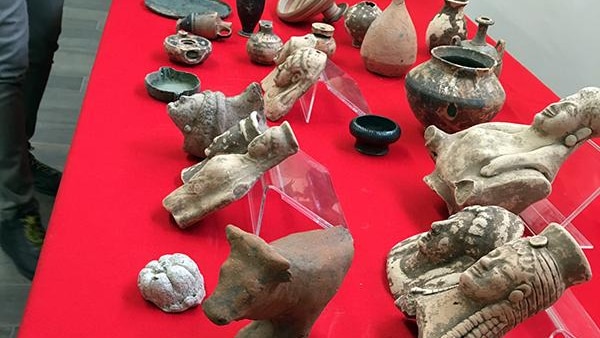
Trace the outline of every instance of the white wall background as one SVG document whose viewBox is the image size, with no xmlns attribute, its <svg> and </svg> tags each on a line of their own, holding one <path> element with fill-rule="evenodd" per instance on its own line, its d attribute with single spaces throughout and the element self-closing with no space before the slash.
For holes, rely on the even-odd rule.
<svg viewBox="0 0 600 338">
<path fill-rule="evenodd" d="M 507 50 L 559 96 L 563 97 L 571 94 L 586 86 L 600 87 L 600 0 L 577 0 L 573 1 L 555 0 L 533 1 L 511 0 L 488 1 L 484 0 L 472 0 L 465 8 L 465 12 L 472 20 L 481 15 L 491 17 L 496 23 L 488 29 L 488 34 L 495 39 L 506 39 Z M 470 32 L 470 37 L 476 32 Z"/>
</svg>

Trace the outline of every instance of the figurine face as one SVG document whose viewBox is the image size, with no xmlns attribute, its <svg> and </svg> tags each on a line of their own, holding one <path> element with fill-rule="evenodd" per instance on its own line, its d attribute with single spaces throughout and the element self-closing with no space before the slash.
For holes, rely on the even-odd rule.
<svg viewBox="0 0 600 338">
<path fill-rule="evenodd" d="M 434 257 L 441 259 L 454 256 L 458 251 L 462 252 L 464 233 L 461 229 L 466 229 L 465 223 L 469 225 L 476 216 L 470 212 L 460 212 L 449 217 L 449 219 L 432 223 L 431 230 L 418 240 L 418 244 L 420 252 L 433 260 L 437 260 Z"/>
<path fill-rule="evenodd" d="M 579 119 L 575 117 L 579 108 L 576 99 L 577 93 L 576 95 L 570 96 L 558 102 L 551 104 L 535 116 L 533 125 L 537 127 L 548 134 L 553 135 L 562 136 L 566 133 L 574 131 L 579 123 Z"/>
<path fill-rule="evenodd" d="M 285 87 L 297 81 L 297 74 L 296 77 L 293 70 L 292 70 L 289 62 L 285 62 L 277 66 L 278 71 L 274 79 L 275 85 L 279 87 Z"/>
</svg>

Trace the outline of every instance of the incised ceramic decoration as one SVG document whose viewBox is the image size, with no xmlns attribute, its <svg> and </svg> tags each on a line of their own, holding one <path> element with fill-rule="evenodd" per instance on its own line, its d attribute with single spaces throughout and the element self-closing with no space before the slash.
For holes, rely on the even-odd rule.
<svg viewBox="0 0 600 338">
<path fill-rule="evenodd" d="M 352 47 L 360 48 L 365 35 L 372 22 L 383 12 L 377 5 L 377 4 L 371 1 L 362 1 L 358 3 L 348 8 L 348 9 L 344 14 L 344 26 L 349 35 L 352 37 Z"/>
<path fill-rule="evenodd" d="M 361 56 L 367 69 L 368 70 L 377 74 L 390 77 L 397 77 L 405 75 L 415 62 L 417 53 L 417 41 L 415 28 L 405 4 L 405 0 L 392 0 L 389 6 L 372 22 L 370 27 L 367 31 L 360 49 Z"/>
<path fill-rule="evenodd" d="M 211 40 L 230 37 L 232 32 L 231 28 L 232 24 L 231 22 L 223 21 L 219 16 L 217 12 L 211 12 L 206 14 L 192 13 L 183 18 L 177 20 L 176 27 L 177 30 L 184 30 Z"/>
<path fill-rule="evenodd" d="M 261 84 L 264 91 L 265 114 L 269 120 L 274 121 L 279 119 L 289 112 L 296 100 L 306 92 L 318 79 L 326 64 L 327 59 L 327 55 L 323 52 L 310 47 L 304 47 L 295 51 L 281 64 L 262 80 Z"/>
<path fill-rule="evenodd" d="M 171 18 L 181 18 L 193 13 L 205 14 L 206 13 L 217 12 L 221 18 L 225 18 L 231 14 L 231 8 L 227 3 L 217 0 L 196 0 L 192 1 L 188 0 L 145 0 L 145 5 L 153 11 Z"/>
<path fill-rule="evenodd" d="M 453 132 L 465 129 L 479 123 L 490 121 L 501 109 L 505 100 L 505 93 L 498 79 L 494 73 L 496 61 L 488 55 L 474 50 L 455 46 L 440 46 L 431 50 L 432 58 L 410 70 L 405 81 L 405 86 L 409 104 L 414 114 L 424 127 L 434 125 L 447 132 Z"/>
<path fill-rule="evenodd" d="M 411 237 L 400 242 L 394 246 L 388 255 L 387 262 L 387 273 L 390 290 L 397 306 L 402 310 L 405 315 L 412 317 L 416 316 L 415 300 L 424 295 L 438 293 L 457 286 L 460 274 L 492 250 L 510 241 L 520 238 L 523 234 L 525 226 L 524 222 L 517 216 L 503 208 L 495 206 L 470 206 L 451 216 L 446 220 L 431 223 L 431 230 Z"/>
<path fill-rule="evenodd" d="M 196 75 L 191 73 L 178 71 L 170 67 L 162 67 L 157 71 L 147 74 L 145 78 L 145 86 L 149 95 L 158 100 L 165 102 L 171 102 L 176 100 L 183 95 L 191 95 L 197 92 L 200 87 L 200 81 Z"/>
<path fill-rule="evenodd" d="M 472 49 L 485 53 L 493 57 L 497 61 L 497 65 L 495 69 L 495 73 L 497 76 L 500 74 L 502 66 L 502 60 L 506 44 L 506 42 L 502 39 L 498 40 L 495 46 L 492 46 L 486 43 L 486 39 L 488 27 L 494 24 L 494 22 L 490 17 L 480 16 L 475 19 L 478 24 L 478 30 L 475 36 L 472 40 L 463 40 L 458 36 L 453 37 L 452 42 L 453 44 Z"/>
<path fill-rule="evenodd" d="M 184 254 L 178 253 L 170 255 L 163 255 L 158 260 L 154 260 L 148 263 L 139 273 L 137 284 L 143 298 L 153 303 L 165 312 L 182 312 L 201 303 L 205 296 L 204 279 L 197 265 L 191 258 Z"/>
<path fill-rule="evenodd" d="M 416 299 L 417 321 L 419 328 L 419 337 L 426 338 L 434 337 L 453 338 L 467 337 L 480 338 L 498 338 L 503 336 L 518 324 L 555 303 L 567 288 L 591 280 L 590 266 L 582 250 L 570 234 L 562 226 L 552 223 L 537 236 L 514 240 L 490 252 L 460 274 L 456 287 L 439 292 L 422 295 Z"/>
<path fill-rule="evenodd" d="M 265 117 L 263 111 L 253 111 L 249 116 L 241 120 L 222 134 L 214 138 L 213 142 L 205 149 L 206 158 L 202 161 L 192 166 L 182 170 L 181 175 L 183 183 L 187 183 L 208 161 L 212 157 L 223 154 L 243 154 L 247 152 L 249 143 L 255 138 L 264 132 L 267 128 Z"/>
<path fill-rule="evenodd" d="M 210 213 L 222 208 L 246 195 L 263 173 L 298 151 L 299 146 L 291 128 L 285 121 L 282 125 L 270 128 L 250 142 L 247 148 L 247 153 L 241 154 L 224 154 L 211 157 L 186 183 L 169 194 L 163 201 L 163 205 L 171 214 L 180 228 L 185 228 L 197 222 Z"/>
<path fill-rule="evenodd" d="M 277 5 L 276 12 L 280 19 L 287 22 L 300 22 L 308 20 L 317 14 L 322 13 L 324 18 L 323 21 L 327 23 L 332 23 L 340 19 L 347 8 L 347 3 L 342 3 L 337 5 L 334 0 L 279 0 Z"/>
<path fill-rule="evenodd" d="M 338 227 L 295 233 L 279 239 L 268 244 L 259 237 L 243 231 L 232 225 L 226 227 L 227 238 L 231 247 L 230 255 L 221 267 L 218 284 L 215 290 L 202 305 L 204 312 L 210 320 L 219 325 L 224 325 L 236 320 L 249 319 L 254 320 L 236 334 L 236 338 L 262 337 L 260 338 L 308 337 L 313 324 L 340 286 L 350 266 L 354 253 L 353 240 L 347 229 Z"/>
<path fill-rule="evenodd" d="M 255 28 L 261 17 L 264 10 L 265 0 L 236 0 L 236 5 L 237 13 L 241 23 L 242 29 L 237 33 L 240 35 L 246 37 L 250 37 L 253 33 Z"/>
<path fill-rule="evenodd" d="M 355 149 L 364 154 L 368 155 L 381 156 L 387 154 L 389 150 L 389 145 L 397 141 L 401 134 L 401 130 L 397 123 L 390 119 L 382 116 L 368 114 L 356 117 L 350 122 L 350 133 L 356 138 Z"/>
<path fill-rule="evenodd" d="M 453 134 L 447 134 L 434 126 L 428 127 L 425 131 L 426 145 L 436 163 L 435 171 L 424 178 L 425 182 L 445 200 L 451 214 L 469 205 L 498 205 L 518 214 L 531 204 L 548 196 L 551 190 L 551 185 L 560 167 L 567 157 L 585 141 L 600 135 L 600 88 L 589 87 L 548 106 L 536 115 L 531 125 L 495 122 L 483 123 Z"/>
<path fill-rule="evenodd" d="M 452 38 L 457 35 L 462 40 L 466 40 L 467 36 L 467 30 L 466 21 L 464 17 L 464 7 L 468 4 L 469 0 L 444 0 L 445 3 L 439 13 L 434 16 L 434 17 L 427 27 L 426 36 L 426 44 L 430 50 L 435 47 L 452 44 Z"/>
<path fill-rule="evenodd" d="M 241 93 L 232 97 L 227 97 L 222 92 L 206 90 L 191 96 L 181 96 L 177 101 L 169 103 L 167 107 L 169 115 L 173 121 L 183 134 L 184 138 L 183 148 L 188 154 L 203 158 L 205 149 L 213 140 L 217 136 L 221 134 L 247 116 L 254 110 L 263 110 L 262 92 L 259 83 L 252 83 Z"/>
<path fill-rule="evenodd" d="M 192 65 L 199 64 L 206 60 L 212 51 L 212 44 L 208 39 L 180 30 L 177 34 L 168 36 L 164 41 L 164 47 L 171 61 Z"/>
<path fill-rule="evenodd" d="M 316 36 L 317 42 L 315 48 L 326 53 L 329 58 L 331 58 L 335 52 L 337 47 L 335 40 L 333 36 L 335 29 L 333 26 L 325 23 L 316 22 L 311 25 L 311 29 L 312 35 Z"/>
<path fill-rule="evenodd" d="M 268 65 L 273 64 L 276 56 L 281 49 L 283 45 L 281 38 L 273 32 L 273 23 L 269 20 L 259 20 L 259 31 L 256 33 L 251 35 L 246 45 L 246 50 L 251 60 L 256 63 Z"/>
</svg>

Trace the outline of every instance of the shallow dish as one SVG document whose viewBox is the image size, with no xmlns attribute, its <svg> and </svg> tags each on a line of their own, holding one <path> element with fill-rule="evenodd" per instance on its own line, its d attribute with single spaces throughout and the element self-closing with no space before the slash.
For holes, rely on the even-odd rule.
<svg viewBox="0 0 600 338">
<path fill-rule="evenodd" d="M 174 18 L 182 18 L 192 13 L 207 14 L 213 12 L 217 12 L 222 19 L 228 17 L 231 13 L 231 8 L 228 4 L 218 0 L 145 0 L 145 5 L 153 11 L 159 14 Z"/>
<path fill-rule="evenodd" d="M 179 99 L 180 96 L 185 95 L 191 95 L 199 91 L 200 85 L 200 81 L 196 75 L 189 73 L 176 70 L 170 67 L 162 67 L 157 71 L 147 74 L 145 78 L 145 85 L 149 95 L 160 101 L 167 102 L 171 102 Z"/>
</svg>

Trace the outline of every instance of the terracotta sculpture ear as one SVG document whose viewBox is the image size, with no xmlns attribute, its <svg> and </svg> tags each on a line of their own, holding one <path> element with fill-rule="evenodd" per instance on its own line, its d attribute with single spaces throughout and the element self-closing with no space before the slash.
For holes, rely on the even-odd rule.
<svg viewBox="0 0 600 338">
<path fill-rule="evenodd" d="M 467 179 L 463 179 L 456 183 L 456 190 L 455 194 L 456 196 L 456 200 L 459 205 L 464 204 L 473 194 L 475 183 L 473 180 Z"/>
<path fill-rule="evenodd" d="M 520 302 L 531 294 L 532 290 L 530 286 L 526 284 L 520 284 L 516 289 L 512 291 L 508 297 L 509 301 L 513 303 L 518 303 Z"/>
</svg>

